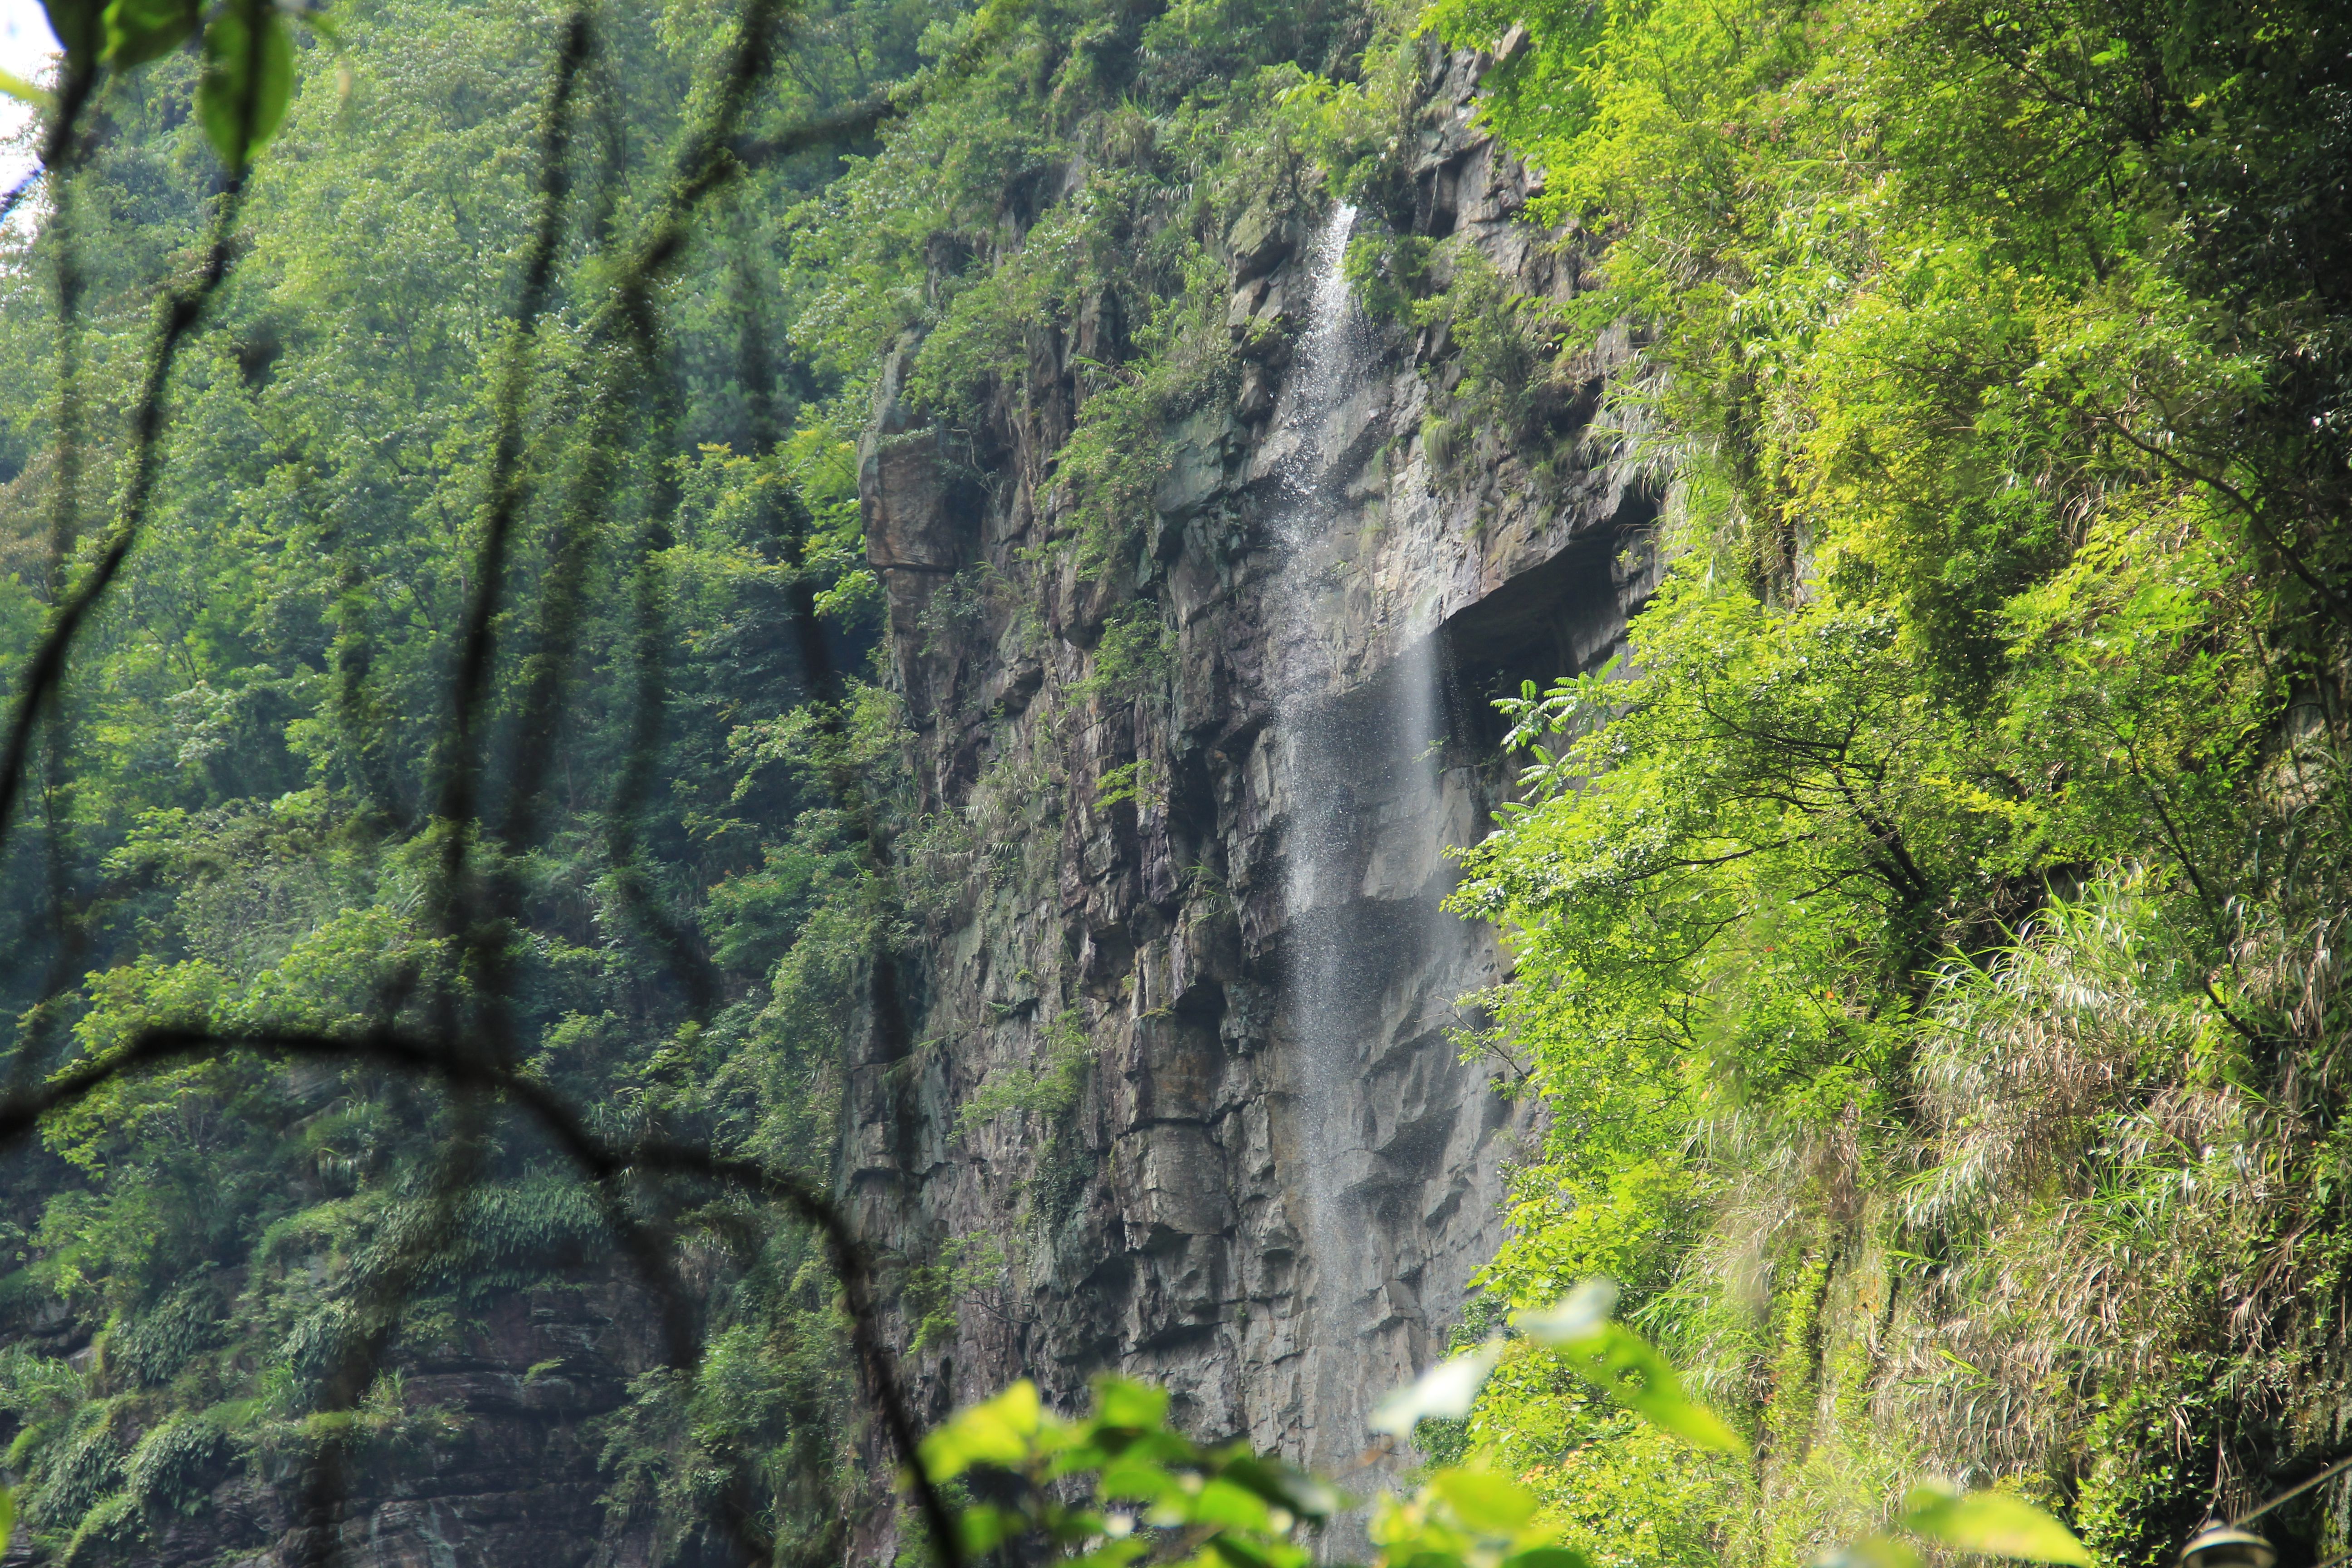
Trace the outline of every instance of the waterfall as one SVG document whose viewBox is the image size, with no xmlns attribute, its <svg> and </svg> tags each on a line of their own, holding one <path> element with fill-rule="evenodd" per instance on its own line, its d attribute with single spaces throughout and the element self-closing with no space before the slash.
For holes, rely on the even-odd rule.
<svg viewBox="0 0 2352 1568">
<path fill-rule="evenodd" d="M 1383 1390 L 1366 1385 L 1365 1341 L 1384 1320 L 1390 1269 L 1366 1203 L 1380 1173 L 1352 1112 L 1381 1037 L 1384 994 L 1407 952 L 1426 948 L 1437 913 L 1428 876 L 1435 862 L 1438 771 L 1431 761 L 1444 734 L 1433 628 L 1383 638 L 1393 657 L 1349 668 L 1345 650 L 1368 645 L 1360 625 L 1350 637 L 1344 583 L 1358 565 L 1363 521 L 1346 491 L 1381 421 L 1364 401 L 1377 376 L 1375 336 L 1349 292 L 1341 265 L 1357 209 L 1338 205 L 1314 247 L 1308 315 L 1272 433 L 1280 488 L 1273 534 L 1284 559 L 1267 603 L 1277 621 L 1270 695 L 1283 745 L 1284 1007 L 1293 1063 L 1300 1258 L 1298 1299 L 1310 1322 L 1300 1393 L 1307 1457 L 1331 1461 L 1361 1448 L 1368 1404 Z"/>
</svg>

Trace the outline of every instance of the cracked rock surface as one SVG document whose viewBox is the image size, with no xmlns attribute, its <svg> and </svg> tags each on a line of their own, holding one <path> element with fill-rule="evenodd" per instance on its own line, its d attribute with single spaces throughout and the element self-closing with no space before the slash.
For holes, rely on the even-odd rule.
<svg viewBox="0 0 2352 1568">
<path fill-rule="evenodd" d="M 1290 367 L 1317 214 L 1252 211 L 1227 233 L 1234 335 L 1273 322 L 1233 395 L 1183 424 L 1158 486 L 1139 586 L 1171 631 L 1165 682 L 1115 699 L 1086 685 L 1117 597 L 1036 548 L 1059 537 L 1052 457 L 1067 435 L 1089 323 L 1035 331 L 1026 387 L 1005 389 L 988 430 L 949 437 L 914 424 L 886 374 L 861 457 L 870 556 L 888 592 L 892 673 L 917 726 L 923 811 L 970 825 L 970 845 L 919 879 L 945 893 L 920 963 L 903 978 L 919 1013 L 904 1060 L 877 1047 L 851 1074 L 849 1190 L 862 1224 L 898 1252 L 953 1264 L 952 1337 L 931 1335 L 913 1373 L 929 1417 L 1026 1375 L 1066 1406 L 1104 1370 L 1163 1381 L 1195 1435 L 1242 1437 L 1343 1477 L 1364 1468 L 1370 1404 L 1443 1354 L 1473 1275 L 1497 1247 L 1507 1167 L 1533 1134 L 1530 1106 L 1498 1092 L 1496 1063 L 1465 1062 L 1451 1032 L 1476 1022 L 1456 1000 L 1497 980 L 1507 961 L 1492 931 L 1435 910 L 1455 873 L 1444 849 L 1475 841 L 1507 783 L 1490 697 L 1604 661 L 1651 584 L 1641 543 L 1654 499 L 1600 468 L 1556 460 L 1541 474 L 1490 435 L 1445 464 L 1427 451 L 1422 423 L 1452 363 L 1443 332 L 1381 329 L 1371 367 L 1345 390 L 1320 438 L 1338 505 L 1305 549 L 1277 550 L 1269 521 L 1282 504 Z M 1520 221 L 1531 178 L 1469 122 L 1481 56 L 1430 52 L 1414 223 L 1427 235 L 1465 234 L 1519 289 L 1562 298 L 1580 284 L 1575 245 Z M 1444 694 L 1441 752 L 1430 769 L 1345 780 L 1344 839 L 1303 900 L 1282 874 L 1301 805 L 1301 762 L 1348 754 L 1347 736 L 1371 731 L 1410 654 L 1434 654 Z M 1316 1028 L 1353 1041 L 1344 1072 L 1307 1071 L 1291 969 L 1308 942 L 1338 943 L 1359 982 Z M 942 638 L 934 597 L 959 582 L 1005 585 L 964 635 Z M 1336 1212 L 1319 1229 L 1305 1211 L 1314 1119 L 1348 1132 L 1311 1175 Z M 1060 1073 L 1077 1085 L 1074 1105 L 1021 1094 Z M 1303 658 L 1323 675 L 1304 694 L 1281 676 Z M 864 1549 L 891 1550 L 878 1521 Z"/>
</svg>

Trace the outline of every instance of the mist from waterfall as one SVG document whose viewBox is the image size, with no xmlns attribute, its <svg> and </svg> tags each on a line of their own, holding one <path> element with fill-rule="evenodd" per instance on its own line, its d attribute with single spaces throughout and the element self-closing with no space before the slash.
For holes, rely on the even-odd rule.
<svg viewBox="0 0 2352 1568">
<path fill-rule="evenodd" d="M 1382 1261 L 1370 1253 L 1374 1226 L 1356 1222 L 1373 1159 L 1348 1112 L 1356 1082 L 1370 1068 L 1398 937 L 1420 931 L 1437 914 L 1418 874 L 1436 810 L 1434 751 L 1444 731 L 1433 635 L 1402 637 L 1387 668 L 1343 668 L 1337 603 L 1358 515 L 1346 496 L 1350 476 L 1366 458 L 1370 423 L 1360 396 L 1378 372 L 1375 335 L 1349 290 L 1342 264 L 1357 209 L 1336 206 L 1314 247 L 1307 317 L 1275 431 L 1282 501 L 1272 530 L 1286 559 L 1269 605 L 1285 621 L 1275 637 L 1274 715 L 1285 732 L 1283 880 L 1286 910 L 1285 1008 L 1295 1059 L 1303 1262 L 1299 1295 L 1315 1302 L 1304 1393 L 1322 1441 L 1349 1452 L 1361 1444 L 1365 1402 L 1381 1390 L 1358 1388 L 1341 1369 L 1346 1358 L 1318 1353 L 1372 1329 L 1381 1317 Z"/>
</svg>

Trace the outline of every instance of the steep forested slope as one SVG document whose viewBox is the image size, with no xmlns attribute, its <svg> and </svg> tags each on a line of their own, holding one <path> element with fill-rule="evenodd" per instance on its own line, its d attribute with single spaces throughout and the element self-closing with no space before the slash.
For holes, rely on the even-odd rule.
<svg viewBox="0 0 2352 1568">
<path fill-rule="evenodd" d="M 1468 39 L 1509 39 L 1489 115 L 1547 169 L 1546 211 L 1611 233 L 1607 289 L 1558 318 L 1567 338 L 1628 314 L 1654 337 L 1612 401 L 1628 451 L 1673 479 L 1669 577 L 1619 667 L 1514 704 L 1519 742 L 1538 749 L 1526 804 L 1475 856 L 1457 902 L 1521 932 L 1495 1037 L 1559 1110 L 1547 1160 L 1527 1172 L 1497 1288 L 1534 1300 L 1591 1271 L 1626 1281 L 1649 1323 L 1758 1423 L 1764 1464 L 1741 1477 L 1566 1412 L 1540 1379 L 1490 1395 L 1472 1436 L 1541 1472 L 1604 1554 L 1708 1560 L 1727 1542 L 1779 1561 L 1865 1525 L 1904 1476 L 1932 1468 L 2001 1476 L 2071 1507 L 2092 1545 L 2118 1563 L 2163 1562 L 2207 1509 L 2236 1509 L 2315 1472 L 2341 1448 L 2344 1307 L 2338 938 L 2346 889 L 2341 689 L 2347 538 L 2346 156 L 2352 89 L 2344 15 L 2332 5 L 1636 5 L 1538 10 L 1444 5 L 1435 25 Z M 2274 1527 L 2324 1555 L 2342 1526 L 2313 1502 Z"/>
<path fill-rule="evenodd" d="M 16 1085 L 165 1025 L 233 1033 L 389 1029 L 439 1006 L 467 1009 L 544 1082 L 596 1107 L 604 1133 L 730 1123 L 736 1143 L 822 1170 L 829 1131 L 811 1057 L 776 1050 L 774 968 L 814 909 L 848 910 L 827 953 L 859 951 L 867 872 L 813 758 L 824 744 L 779 731 L 814 697 L 887 738 L 890 719 L 859 678 L 877 625 L 858 546 L 850 447 L 823 401 L 839 386 L 762 329 L 787 318 L 793 216 L 859 142 L 768 159 L 702 212 L 691 253 L 660 282 L 652 376 L 631 383 L 609 317 L 613 276 L 663 205 L 680 135 L 707 115 L 735 18 L 688 5 L 597 18 L 574 91 L 552 291 L 530 344 L 520 447 L 529 502 L 480 729 L 484 837 L 467 875 L 502 879 L 509 937 L 453 930 L 442 860 L 451 688 L 478 590 L 508 350 L 541 205 L 544 123 L 565 32 L 557 10 L 393 4 L 338 10 L 335 49 L 305 46 L 290 114 L 235 213 L 234 269 L 173 372 L 153 512 L 73 659 L 6 861 Z M 698 1223 L 709 1388 L 676 1382 L 592 1197 L 526 1126 L 474 1118 L 394 1074 L 229 1058 L 102 1089 L 13 1157 L 5 1357 L 23 1545 L 43 1555 L 211 1557 L 277 1547 L 336 1454 L 364 1497 L 407 1473 L 461 1534 L 584 1554 L 609 1491 L 615 1521 L 691 1533 L 709 1489 L 741 1484 L 782 1536 L 837 1552 L 838 1372 L 829 1297 L 795 1240 L 726 1239 L 723 1215 Z M 197 65 L 186 51 L 108 79 L 84 128 L 90 148 L 17 246 L 5 287 L 9 660 L 23 668 L 52 604 L 110 543 L 159 290 L 191 272 L 223 199 L 217 163 L 188 107 Z M 793 50 L 743 117 L 747 145 L 855 104 L 919 68 L 918 37 L 953 17 L 889 4 L 802 16 Z M 547 616 L 547 587 L 569 570 L 588 587 L 568 625 Z M 667 700 L 655 753 L 645 751 L 642 670 Z M 593 510 L 568 563 L 553 536 L 583 500 Z M 447 1151 L 463 1147 L 467 1194 L 449 1215 Z M 716 1480 L 682 1456 L 723 1447 Z M 798 960 L 829 997 L 816 942 Z M 375 1348 L 403 1370 L 372 1379 Z"/>
</svg>

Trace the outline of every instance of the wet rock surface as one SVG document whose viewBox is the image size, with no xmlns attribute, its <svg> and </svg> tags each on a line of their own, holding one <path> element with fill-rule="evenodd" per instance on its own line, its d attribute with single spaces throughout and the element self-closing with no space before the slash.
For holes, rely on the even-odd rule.
<svg viewBox="0 0 2352 1568">
<path fill-rule="evenodd" d="M 1649 584 L 1642 545 L 1652 499 L 1600 467 L 1555 459 L 1542 475 L 1491 435 L 1468 458 L 1440 464 L 1422 431 L 1450 351 L 1442 335 L 1375 325 L 1369 360 L 1301 437 L 1292 344 L 1306 324 L 1317 214 L 1251 210 L 1228 234 L 1232 331 L 1271 321 L 1283 333 L 1243 367 L 1237 392 L 1183 425 L 1158 485 L 1137 588 L 1169 629 L 1166 678 L 1123 695 L 1087 683 L 1120 600 L 1038 548 L 1066 535 L 1050 460 L 1070 428 L 1076 336 L 1041 333 L 1027 388 L 1007 389 L 972 490 L 928 503 L 888 466 L 889 443 L 920 442 L 886 377 L 866 463 L 871 559 L 888 587 L 894 675 L 918 727 L 924 810 L 970 824 L 971 844 L 927 886 L 957 884 L 907 989 L 921 999 L 915 1062 L 870 1061 L 852 1076 L 850 1192 L 862 1224 L 908 1258 L 950 1258 L 965 1285 L 953 1334 L 914 1369 L 932 1413 L 1029 1375 L 1066 1405 L 1102 1371 L 1162 1380 L 1195 1434 L 1240 1436 L 1343 1476 L 1366 1467 L 1370 1404 L 1443 1352 L 1473 1275 L 1498 1245 L 1506 1170 L 1533 1134 L 1529 1106 L 1500 1093 L 1494 1066 L 1463 1061 L 1452 1031 L 1477 1023 L 1456 1001 L 1499 978 L 1506 960 L 1492 932 L 1435 910 L 1454 873 L 1444 849 L 1476 840 L 1505 783 L 1490 697 L 1605 660 Z M 1480 56 L 1432 52 L 1413 204 L 1423 233 L 1466 234 L 1517 289 L 1561 298 L 1579 284 L 1576 247 L 1520 222 L 1531 179 L 1469 123 Z M 1444 706 L 1428 766 L 1318 777 L 1376 739 L 1415 660 L 1434 665 Z M 1285 468 L 1310 440 L 1334 501 L 1308 540 L 1278 540 Z M 982 575 L 1008 587 L 966 636 L 940 637 L 933 595 Z M 1300 1017 L 1297 968 L 1308 950 L 1344 953 L 1354 984 L 1310 994 L 1345 1016 Z M 1310 889 L 1284 873 L 1310 806 L 1339 826 Z M 1074 1061 L 1085 1076 L 1074 1108 L 1018 1095 Z M 1300 1042 L 1312 1034 L 1349 1042 L 1344 1071 L 1313 1070 Z M 1323 1224 L 1307 1212 L 1309 1184 L 1330 1195 Z"/>
</svg>

